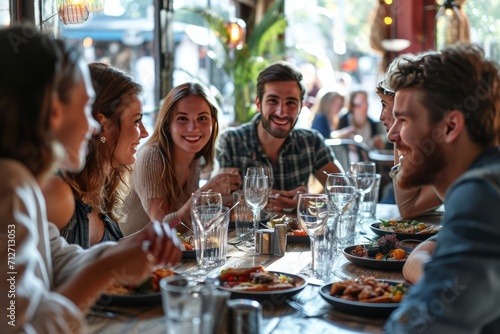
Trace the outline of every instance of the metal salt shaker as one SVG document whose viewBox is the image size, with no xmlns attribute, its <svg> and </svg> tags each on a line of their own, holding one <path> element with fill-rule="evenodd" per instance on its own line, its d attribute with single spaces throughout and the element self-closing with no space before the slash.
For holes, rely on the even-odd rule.
<svg viewBox="0 0 500 334">
<path fill-rule="evenodd" d="M 273 246 L 272 242 L 274 231 L 270 229 L 263 229 L 257 231 L 255 241 L 255 251 L 260 254 L 273 254 Z"/>
<path fill-rule="evenodd" d="M 273 252 L 272 250 L 273 255 L 280 256 L 284 256 L 286 251 L 287 239 L 287 225 L 285 224 L 276 224 L 275 227 L 273 237 Z"/>
<path fill-rule="evenodd" d="M 256 301 L 247 299 L 235 299 L 227 302 L 228 310 L 228 325 L 227 329 L 229 334 L 261 334 L 262 312 L 262 307 L 260 303 Z"/>
</svg>

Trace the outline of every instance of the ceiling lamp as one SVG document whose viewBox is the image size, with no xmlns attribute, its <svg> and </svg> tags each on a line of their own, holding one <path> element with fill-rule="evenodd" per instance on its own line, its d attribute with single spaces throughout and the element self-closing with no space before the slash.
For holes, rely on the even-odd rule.
<svg viewBox="0 0 500 334">
<path fill-rule="evenodd" d="M 104 9 L 104 0 L 57 0 L 58 7 L 58 11 L 59 17 L 62 22 L 67 25 L 74 24 L 80 24 L 86 22 L 89 18 L 91 12 L 98 12 Z"/>
<path fill-rule="evenodd" d="M 89 11 L 85 0 L 58 0 L 58 12 L 60 20 L 66 25 L 71 24 L 75 24 L 84 23 L 89 17 Z"/>
<path fill-rule="evenodd" d="M 465 15 L 461 9 L 461 6 L 464 1 L 445 0 L 437 3 L 441 6 L 436 16 L 436 49 L 440 50 L 449 45 L 451 45 L 461 41 L 469 41 L 469 31 L 468 21 Z"/>
</svg>

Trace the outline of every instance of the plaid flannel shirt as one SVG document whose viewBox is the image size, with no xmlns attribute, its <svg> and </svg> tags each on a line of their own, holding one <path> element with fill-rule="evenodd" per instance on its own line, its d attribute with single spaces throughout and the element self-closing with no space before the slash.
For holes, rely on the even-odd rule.
<svg viewBox="0 0 500 334">
<path fill-rule="evenodd" d="M 316 130 L 300 129 L 293 128 L 279 152 L 278 162 L 277 166 L 273 166 L 274 183 L 273 188 L 279 190 L 290 190 L 302 185 L 307 187 L 310 175 L 315 174 L 325 165 L 335 160 L 333 150 L 324 143 L 324 139 Z M 267 165 L 272 166 L 271 162 L 262 149 L 257 137 L 257 125 L 261 117 L 260 112 L 249 122 L 235 128 L 230 128 L 220 135 L 217 156 L 221 168 L 230 167 L 236 167 L 240 169 L 240 174 L 244 176 L 248 167 Z"/>
</svg>

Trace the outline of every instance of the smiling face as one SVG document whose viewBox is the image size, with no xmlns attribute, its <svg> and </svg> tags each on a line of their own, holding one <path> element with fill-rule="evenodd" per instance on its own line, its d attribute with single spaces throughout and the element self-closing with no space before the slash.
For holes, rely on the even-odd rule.
<svg viewBox="0 0 500 334">
<path fill-rule="evenodd" d="M 191 95 L 182 98 L 176 102 L 174 109 L 174 114 L 170 126 L 170 132 L 176 150 L 194 155 L 203 149 L 210 139 L 212 134 L 214 121 L 211 112 L 210 106 L 202 96 Z"/>
<path fill-rule="evenodd" d="M 88 143 L 92 135 L 99 127 L 97 123 L 92 116 L 91 110 L 95 95 L 90 78 L 90 75 L 86 65 L 82 60 L 78 65 L 80 78 L 76 82 L 75 86 L 69 89 L 69 101 L 65 103 L 59 100 L 55 104 L 55 106 L 61 108 L 61 117 L 60 122 L 57 127 L 53 129 L 54 134 L 56 138 L 62 145 L 65 149 L 67 154 L 62 166 L 65 170 L 72 171 L 80 171 L 84 166 L 86 157 L 88 150 Z"/>
<path fill-rule="evenodd" d="M 131 96 L 128 103 L 120 114 L 120 131 L 113 158 L 114 162 L 120 165 L 132 165 L 135 161 L 135 155 L 141 139 L 147 137 L 148 133 L 142 121 L 143 116 L 142 109 L 142 104 L 140 100 L 137 96 Z"/>
<path fill-rule="evenodd" d="M 395 121 L 388 134 L 388 139 L 397 146 L 400 157 L 401 166 L 400 171 L 397 175 L 397 182 L 402 188 L 406 188 L 430 184 L 434 184 L 439 174 L 446 166 L 446 158 L 442 144 L 439 140 L 439 133 L 438 124 L 431 124 L 429 120 L 428 111 L 421 101 L 423 98 L 422 93 L 417 88 L 405 88 L 397 91 L 394 106 L 394 115 Z"/>
<path fill-rule="evenodd" d="M 276 138 L 283 138 L 287 137 L 297 121 L 301 106 L 301 91 L 296 81 L 283 81 L 279 82 L 269 82 L 265 84 L 265 91 L 261 102 L 257 97 L 256 102 L 258 111 L 262 113 L 262 118 L 261 122 L 264 129 L 272 136 Z"/>
</svg>

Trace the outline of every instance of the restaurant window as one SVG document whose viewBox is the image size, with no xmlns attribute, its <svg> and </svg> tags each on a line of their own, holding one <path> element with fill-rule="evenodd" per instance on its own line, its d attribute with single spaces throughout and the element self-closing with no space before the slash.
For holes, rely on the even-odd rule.
<svg viewBox="0 0 500 334">
<path fill-rule="evenodd" d="M 500 16 L 500 0 L 466 0 L 463 6 L 470 24 L 470 37 L 472 42 L 477 44 L 483 48 L 487 57 L 494 60 L 500 65 L 500 20 L 498 19 Z"/>
<path fill-rule="evenodd" d="M 155 97 L 155 86 L 158 76 L 155 72 L 155 62 L 158 58 L 154 50 L 154 7 L 153 0 L 105 0 L 103 11 L 91 13 L 89 20 L 82 24 L 68 25 L 60 24 L 60 36 L 80 47 L 87 62 L 104 62 L 122 69 L 130 73 L 144 88 L 143 100 L 145 113 L 153 112 L 158 109 L 158 100 L 165 96 Z M 218 70 L 207 55 L 207 48 L 209 33 L 202 19 L 193 13 L 182 12 L 182 16 L 177 13 L 184 6 L 211 8 L 224 15 L 234 8 L 229 0 L 174 0 L 173 34 L 174 58 L 173 86 L 191 80 L 200 81 L 208 85 L 214 85 L 214 89 L 218 91 L 223 89 L 224 82 Z"/>
<path fill-rule="evenodd" d="M 90 14 L 90 18 L 83 24 L 65 25 L 61 22 L 59 26 L 61 37 L 80 47 L 87 62 L 102 62 L 115 66 L 128 72 L 144 87 L 143 103 L 145 111 L 151 111 L 155 108 L 154 85 L 155 85 L 153 43 L 154 20 L 153 15 L 153 0 L 106 0 L 101 11 Z"/>
<path fill-rule="evenodd" d="M 0 0 L 0 28 L 3 27 L 10 26 L 11 21 L 10 6 L 10 1 L 8 0 Z"/>
</svg>

